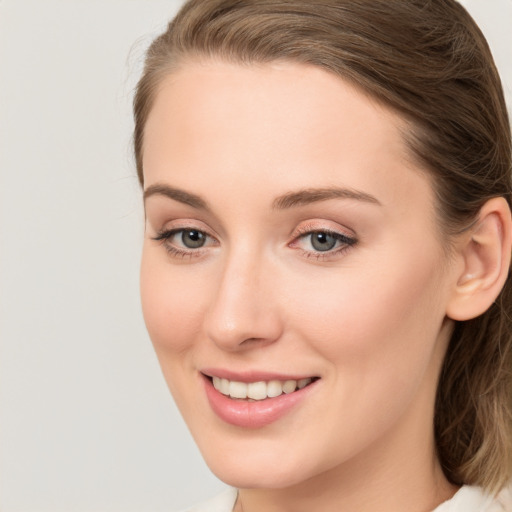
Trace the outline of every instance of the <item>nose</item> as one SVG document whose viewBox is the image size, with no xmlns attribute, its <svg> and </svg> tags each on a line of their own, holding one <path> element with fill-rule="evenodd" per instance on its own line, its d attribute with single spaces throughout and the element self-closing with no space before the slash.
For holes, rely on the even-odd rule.
<svg viewBox="0 0 512 512">
<path fill-rule="evenodd" d="M 276 301 L 278 291 L 274 277 L 274 273 L 270 270 L 271 265 L 265 265 L 262 258 L 234 254 L 225 261 L 222 270 L 218 276 L 216 289 L 206 314 L 204 323 L 207 335 L 220 349 L 227 351 L 243 351 L 255 346 L 261 347 L 274 342 L 282 335 L 282 320 L 279 307 Z"/>
</svg>

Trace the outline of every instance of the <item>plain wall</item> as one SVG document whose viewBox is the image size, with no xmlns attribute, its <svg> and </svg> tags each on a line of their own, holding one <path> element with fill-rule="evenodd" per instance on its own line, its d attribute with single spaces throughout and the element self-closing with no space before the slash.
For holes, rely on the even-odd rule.
<svg viewBox="0 0 512 512">
<path fill-rule="evenodd" d="M 181 2 L 157 0 L 0 0 L 0 491 L 1 512 L 170 511 L 209 497 L 224 487 L 205 466 L 171 400 L 143 324 L 138 295 L 138 269 L 143 227 L 140 194 L 130 151 L 132 93 L 147 43 L 162 30 Z M 512 98 L 512 0 L 464 1 L 487 35 L 506 84 L 509 106 Z"/>
</svg>

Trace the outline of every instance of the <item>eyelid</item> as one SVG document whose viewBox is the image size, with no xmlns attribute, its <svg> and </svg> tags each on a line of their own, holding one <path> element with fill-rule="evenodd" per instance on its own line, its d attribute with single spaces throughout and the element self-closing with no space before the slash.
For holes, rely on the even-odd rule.
<svg viewBox="0 0 512 512">
<path fill-rule="evenodd" d="M 155 236 L 152 237 L 153 240 L 158 241 L 162 241 L 169 240 L 173 236 L 180 233 L 188 231 L 195 231 L 199 232 L 204 235 L 207 239 L 218 243 L 215 237 L 206 231 L 192 226 L 186 226 L 184 227 L 180 227 L 165 229 L 158 231 Z"/>
<path fill-rule="evenodd" d="M 291 237 L 295 239 L 308 234 L 316 232 L 325 232 L 334 235 L 339 235 L 348 239 L 358 240 L 355 234 L 351 229 L 343 227 L 338 224 L 334 227 L 332 222 L 328 221 L 319 220 L 317 221 L 309 221 L 298 226 L 293 232 Z"/>
<path fill-rule="evenodd" d="M 178 217 L 176 218 L 167 218 L 163 219 L 155 218 L 153 222 L 147 219 L 148 223 L 152 228 L 154 232 L 162 233 L 173 230 L 188 229 L 195 229 L 206 233 L 215 238 L 217 238 L 215 231 L 210 226 L 210 225 L 199 219 L 191 217 L 192 218 L 184 217 Z"/>
<path fill-rule="evenodd" d="M 155 230 L 157 235 L 151 236 L 151 239 L 161 244 L 172 257 L 182 259 L 200 257 L 210 248 L 219 244 L 217 237 L 211 234 L 212 230 L 204 227 L 202 223 L 195 220 L 181 219 L 178 221 L 167 223 L 167 227 Z M 206 237 L 206 241 L 205 245 L 195 248 L 189 248 L 180 244 L 178 245 L 172 241 L 173 237 L 188 230 L 201 232 Z"/>
<path fill-rule="evenodd" d="M 353 232 L 347 234 L 348 229 L 339 227 L 334 228 L 324 221 L 316 221 L 300 225 L 293 233 L 293 239 L 288 246 L 302 251 L 302 255 L 307 258 L 313 258 L 320 261 L 334 259 L 357 244 L 358 240 L 356 236 Z M 308 236 L 310 236 L 315 233 L 326 233 L 336 238 L 341 242 L 341 246 L 336 247 L 330 250 L 323 251 L 309 250 L 303 248 L 299 246 L 300 241 Z"/>
</svg>

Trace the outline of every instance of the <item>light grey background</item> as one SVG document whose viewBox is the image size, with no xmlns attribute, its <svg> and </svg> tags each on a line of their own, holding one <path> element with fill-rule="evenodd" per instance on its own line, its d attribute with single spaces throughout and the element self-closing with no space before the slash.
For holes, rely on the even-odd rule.
<svg viewBox="0 0 512 512">
<path fill-rule="evenodd" d="M 147 43 L 161 30 L 181 2 L 177 0 L 0 0 L 0 508 L 1 512 L 150 511 L 172 511 L 216 493 L 224 487 L 205 467 L 169 396 L 142 322 L 138 294 L 138 267 L 142 233 L 140 195 L 130 152 L 132 92 Z M 510 105 L 512 88 L 512 0 L 466 0 L 466 4 L 488 36 L 506 84 Z"/>
</svg>

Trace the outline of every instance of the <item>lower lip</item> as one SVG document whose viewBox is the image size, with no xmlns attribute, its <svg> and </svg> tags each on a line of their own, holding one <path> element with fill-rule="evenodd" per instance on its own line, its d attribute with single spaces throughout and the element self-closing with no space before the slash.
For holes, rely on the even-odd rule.
<svg viewBox="0 0 512 512">
<path fill-rule="evenodd" d="M 211 407 L 218 417 L 227 423 L 240 427 L 249 428 L 260 428 L 275 422 L 284 416 L 310 394 L 316 386 L 316 381 L 301 389 L 289 394 L 283 394 L 277 397 L 251 402 L 244 400 L 233 399 L 221 393 L 215 389 L 211 380 L 205 377 L 204 379 L 206 394 Z"/>
</svg>

